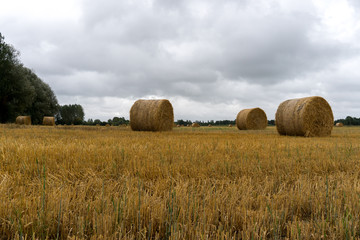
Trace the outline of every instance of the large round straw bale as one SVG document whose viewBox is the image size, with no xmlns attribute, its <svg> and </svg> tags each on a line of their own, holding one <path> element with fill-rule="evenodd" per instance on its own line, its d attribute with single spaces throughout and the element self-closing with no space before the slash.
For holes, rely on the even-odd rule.
<svg viewBox="0 0 360 240">
<path fill-rule="evenodd" d="M 244 109 L 239 112 L 236 119 L 236 124 L 238 129 L 241 130 L 258 130 L 265 129 L 267 126 L 267 117 L 265 113 L 262 109 L 258 108 L 254 108 L 250 109 Z"/>
<path fill-rule="evenodd" d="M 330 136 L 333 126 L 334 119 L 332 110 L 329 104 L 323 97 L 314 96 L 310 97 L 303 98 L 286 100 L 280 104 L 277 110 L 275 124 L 276 122 L 277 131 L 282 135 L 291 135 L 311 137 L 314 136 Z"/>
<path fill-rule="evenodd" d="M 137 131 L 167 131 L 172 130 L 174 121 L 173 107 L 169 101 L 165 99 L 159 100 L 141 100 L 136 101 L 131 108 L 130 113 L 130 125 L 132 130 Z"/>
<path fill-rule="evenodd" d="M 192 123 L 191 127 L 199 127 L 201 126 L 197 123 L 196 122 Z"/>
<path fill-rule="evenodd" d="M 16 119 L 16 124 L 23 125 L 31 125 L 31 116 L 18 116 Z"/>
<path fill-rule="evenodd" d="M 55 126 L 55 118 L 50 116 L 45 116 L 43 119 L 43 125 L 51 126 Z"/>
<path fill-rule="evenodd" d="M 338 122 L 338 124 L 337 122 L 335 126 L 338 127 L 343 127 L 345 125 L 341 122 Z"/>
</svg>

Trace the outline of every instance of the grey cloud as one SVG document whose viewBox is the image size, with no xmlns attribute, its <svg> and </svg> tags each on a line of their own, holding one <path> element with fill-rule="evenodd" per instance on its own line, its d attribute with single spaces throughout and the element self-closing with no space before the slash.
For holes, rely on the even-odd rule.
<svg viewBox="0 0 360 240">
<path fill-rule="evenodd" d="M 121 1 L 111 0 L 103 2 L 83 0 L 82 14 L 77 21 L 53 22 L 12 22 L 8 29 L 21 29 L 21 31 L 11 31 L 13 39 L 18 39 L 24 62 L 52 86 L 59 98 L 67 101 L 72 95 L 90 101 L 86 107 L 95 111 L 93 97 L 101 101 L 109 96 L 118 99 L 133 99 L 153 95 L 179 99 L 180 103 L 210 103 L 222 110 L 224 104 L 231 106 L 225 110 L 230 117 L 235 107 L 264 106 L 272 113 L 281 99 L 324 93 L 337 100 L 341 98 L 342 94 L 330 94 L 341 89 L 345 92 L 352 92 L 356 87 L 356 74 L 351 73 L 348 77 L 349 87 L 336 83 L 347 72 L 343 70 L 336 74 L 331 69 L 336 68 L 341 62 L 359 53 L 355 43 L 346 44 L 333 40 L 325 35 L 326 31 L 320 32 L 322 21 L 312 9 L 311 1 L 307 1 L 305 9 L 284 10 L 279 2 L 275 0 L 257 2 L 228 0 L 224 1 L 211 0 L 177 1 L 158 0 L 150 1 Z M 204 104 L 204 118 L 209 116 L 211 107 Z M 323 86 L 314 84 L 324 82 Z"/>
</svg>

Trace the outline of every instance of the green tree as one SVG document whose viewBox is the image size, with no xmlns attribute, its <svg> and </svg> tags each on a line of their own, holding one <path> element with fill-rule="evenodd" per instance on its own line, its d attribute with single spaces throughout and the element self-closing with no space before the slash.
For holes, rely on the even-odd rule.
<svg viewBox="0 0 360 240">
<path fill-rule="evenodd" d="M 0 123 L 13 122 L 18 114 L 19 115 L 26 114 L 25 111 L 30 106 L 34 99 L 35 95 L 35 89 L 27 79 L 23 77 L 23 67 L 18 58 L 19 52 L 15 50 L 12 46 L 5 43 L 4 38 L 0 32 Z"/>
<path fill-rule="evenodd" d="M 54 93 L 47 83 L 45 83 L 34 73 L 29 69 L 23 67 L 24 75 L 35 89 L 35 96 L 34 100 L 31 105 L 27 108 L 25 112 L 32 116 L 32 122 L 35 124 L 41 124 L 44 116 L 54 116 L 58 111 L 58 104 L 57 99 Z"/>
<path fill-rule="evenodd" d="M 59 111 L 56 117 L 56 119 L 57 123 L 62 124 L 68 124 L 66 125 L 74 124 L 76 125 L 83 124 L 84 120 L 84 111 L 82 106 L 78 104 L 71 104 L 69 105 L 64 105 L 59 107 Z"/>
<path fill-rule="evenodd" d="M 50 87 L 39 78 L 37 76 L 34 72 L 22 65 L 19 59 L 19 52 L 10 45 L 4 42 L 4 37 L 0 34 L 0 123 L 13 122 L 18 115 L 31 115 L 33 123 L 37 124 L 42 122 L 43 115 L 52 116 L 57 112 L 58 103 L 56 97 Z"/>
</svg>

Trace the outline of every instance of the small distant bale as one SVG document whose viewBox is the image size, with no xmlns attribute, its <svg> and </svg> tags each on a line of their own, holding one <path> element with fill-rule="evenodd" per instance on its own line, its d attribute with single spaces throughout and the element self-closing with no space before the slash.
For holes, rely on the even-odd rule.
<svg viewBox="0 0 360 240">
<path fill-rule="evenodd" d="M 228 127 L 232 127 L 232 124 L 229 124 Z"/>
<path fill-rule="evenodd" d="M 335 126 L 338 127 L 343 127 L 345 125 L 341 122 L 338 122 L 338 124 L 337 122 Z"/>
<path fill-rule="evenodd" d="M 174 121 L 173 107 L 169 101 L 165 99 L 157 100 L 144 100 L 140 99 L 135 102 L 131 108 L 130 113 L 130 126 L 133 131 L 168 131 L 172 130 Z"/>
<path fill-rule="evenodd" d="M 105 127 L 110 127 L 110 124 L 106 124 Z"/>
<path fill-rule="evenodd" d="M 211 123 L 210 125 L 209 123 L 208 127 L 212 127 Z"/>
<path fill-rule="evenodd" d="M 187 127 L 191 127 L 191 124 L 187 124 Z"/>
<path fill-rule="evenodd" d="M 266 128 L 267 126 L 267 117 L 265 113 L 262 109 L 258 108 L 252 108 L 250 109 L 244 109 L 239 112 L 236 119 L 236 125 L 239 130 L 261 130 Z"/>
<path fill-rule="evenodd" d="M 280 135 L 289 135 L 296 136 L 315 137 L 330 136 L 333 126 L 334 121 L 332 109 L 328 103 L 324 98 L 317 96 L 307 97 L 303 98 L 286 100 L 280 104 L 277 110 L 275 122 L 277 130 Z"/>
<path fill-rule="evenodd" d="M 55 118 L 50 116 L 45 116 L 43 119 L 43 125 L 50 126 L 55 126 Z"/>
<path fill-rule="evenodd" d="M 16 124 L 23 125 L 31 125 L 31 116 L 18 116 L 16 119 Z"/>
<path fill-rule="evenodd" d="M 192 123 L 191 127 L 199 127 L 201 126 L 197 123 L 196 122 Z"/>
<path fill-rule="evenodd" d="M 177 127 L 181 127 L 181 125 L 177 125 Z"/>
</svg>

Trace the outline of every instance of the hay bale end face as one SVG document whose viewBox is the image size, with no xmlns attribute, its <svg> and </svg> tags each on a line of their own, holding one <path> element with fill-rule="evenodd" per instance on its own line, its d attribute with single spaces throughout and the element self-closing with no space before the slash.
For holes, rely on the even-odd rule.
<svg viewBox="0 0 360 240">
<path fill-rule="evenodd" d="M 174 123 L 174 119 L 173 108 L 171 104 L 168 100 L 164 99 L 160 100 L 141 100 L 136 101 L 131 108 L 130 113 L 130 125 L 132 130 L 137 131 L 168 131 L 172 130 Z"/>
<path fill-rule="evenodd" d="M 236 124 L 238 129 L 241 130 L 261 130 L 266 128 L 267 126 L 267 117 L 265 113 L 262 109 L 258 108 L 254 108 L 250 109 L 245 109 L 239 112 L 236 119 Z"/>
<path fill-rule="evenodd" d="M 199 124 L 195 122 L 196 123 L 192 123 L 191 127 L 200 127 L 200 125 Z"/>
<path fill-rule="evenodd" d="M 50 126 L 55 126 L 55 119 L 54 117 L 46 116 L 43 118 L 43 125 Z"/>
<path fill-rule="evenodd" d="M 281 103 L 278 108 L 276 114 L 276 118 L 275 122 L 278 133 L 282 135 L 287 135 L 311 137 L 318 136 L 330 136 L 333 126 L 334 121 L 332 109 L 328 103 L 324 98 L 316 96 L 303 98 L 287 100 Z"/>
<path fill-rule="evenodd" d="M 343 127 L 345 125 L 343 123 L 339 122 L 338 123 L 337 122 L 335 126 L 338 127 Z"/>
<path fill-rule="evenodd" d="M 16 119 L 16 124 L 23 125 L 31 125 L 31 116 L 18 116 Z"/>
</svg>

